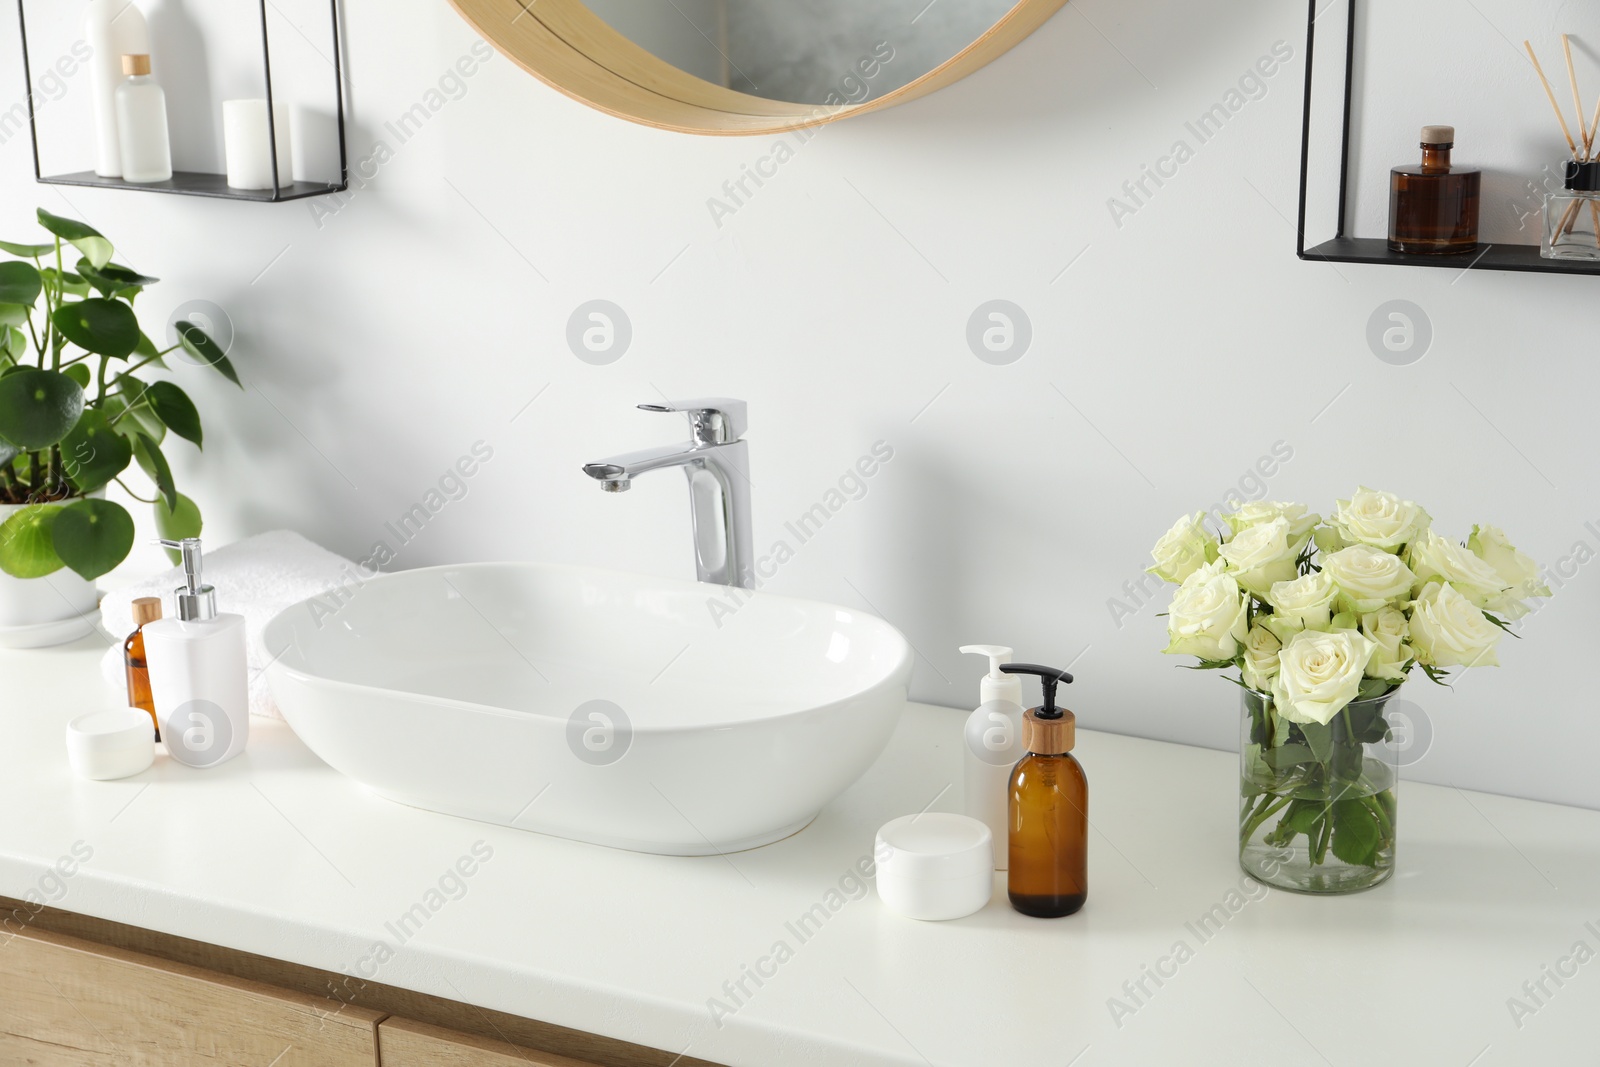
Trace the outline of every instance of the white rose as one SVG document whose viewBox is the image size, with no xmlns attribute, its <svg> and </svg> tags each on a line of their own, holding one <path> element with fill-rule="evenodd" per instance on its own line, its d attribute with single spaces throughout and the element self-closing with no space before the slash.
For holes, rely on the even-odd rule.
<svg viewBox="0 0 1600 1067">
<path fill-rule="evenodd" d="M 1375 644 L 1359 633 L 1347 630 L 1335 632 L 1304 631 L 1294 636 L 1281 651 L 1279 672 L 1273 682 L 1273 694 L 1278 713 L 1291 722 L 1326 724 L 1358 695 Z"/>
<path fill-rule="evenodd" d="M 1233 576 L 1224 572 L 1222 562 L 1208 564 L 1190 575 L 1176 592 L 1168 613 L 1169 645 L 1165 653 L 1193 655 L 1207 661 L 1228 661 L 1235 658 L 1247 633 L 1248 603 Z"/>
<path fill-rule="evenodd" d="M 1406 642 L 1410 631 L 1406 615 L 1396 608 L 1388 607 L 1375 612 L 1364 614 L 1361 619 L 1361 632 L 1377 646 L 1366 669 L 1366 676 L 1401 683 L 1407 676 L 1402 668 L 1412 657 L 1412 650 Z"/>
<path fill-rule="evenodd" d="M 1287 519 L 1280 517 L 1262 524 L 1246 528 L 1219 549 L 1219 556 L 1242 588 L 1259 596 L 1265 596 L 1274 582 L 1291 580 L 1298 576 L 1296 561 L 1301 546 L 1289 541 L 1290 524 Z"/>
<path fill-rule="evenodd" d="M 1332 618 L 1332 605 L 1338 590 L 1326 573 L 1313 572 L 1290 581 L 1282 581 L 1274 583 L 1266 598 L 1275 613 L 1264 620 L 1264 624 L 1283 642 L 1302 630 L 1329 630 Z"/>
<path fill-rule="evenodd" d="M 1508 592 L 1508 586 L 1493 567 L 1461 545 L 1430 531 L 1412 545 L 1408 553 L 1414 576 L 1413 591 L 1418 594 L 1430 579 L 1440 579 L 1447 582 L 1475 605 L 1481 608 L 1499 600 Z"/>
<path fill-rule="evenodd" d="M 1413 652 L 1420 663 L 1435 667 L 1466 666 L 1499 666 L 1495 649 L 1503 633 L 1469 599 L 1449 584 L 1433 582 L 1427 585 L 1414 605 L 1410 622 L 1410 639 Z"/>
<path fill-rule="evenodd" d="M 1151 554 L 1156 563 L 1146 571 L 1171 583 L 1181 583 L 1196 570 L 1217 558 L 1218 539 L 1202 525 L 1203 511 L 1180 517 L 1170 530 L 1158 541 Z"/>
<path fill-rule="evenodd" d="M 1241 668 L 1242 679 L 1247 686 L 1260 692 L 1269 692 L 1272 680 L 1279 670 L 1279 655 L 1282 645 L 1280 641 L 1271 631 L 1260 625 L 1251 626 L 1244 644 Z"/>
<path fill-rule="evenodd" d="M 1431 525 L 1431 517 L 1414 502 L 1402 500 L 1395 495 L 1362 487 L 1348 500 L 1338 500 L 1338 509 L 1329 520 L 1345 543 L 1362 543 L 1393 553 L 1412 541 Z"/>
<path fill-rule="evenodd" d="M 1320 557 L 1319 561 L 1323 573 L 1329 576 L 1339 592 L 1341 608 L 1359 614 L 1375 612 L 1410 593 L 1414 577 L 1410 569 L 1396 556 L 1365 544 L 1357 544 Z"/>
<path fill-rule="evenodd" d="M 1306 505 L 1294 503 L 1260 501 L 1243 504 L 1237 511 L 1222 516 L 1229 526 L 1232 533 L 1236 535 L 1243 530 L 1282 518 L 1289 522 L 1289 541 L 1293 543 L 1301 540 L 1313 530 L 1322 519 L 1319 515 L 1309 514 Z"/>
<path fill-rule="evenodd" d="M 1534 561 L 1511 544 L 1502 530 L 1492 526 L 1475 526 L 1467 542 L 1468 549 L 1491 567 L 1508 587 L 1508 591 L 1488 605 L 1488 609 L 1509 618 L 1519 618 L 1527 614 L 1529 609 L 1522 601 L 1532 597 L 1549 597 L 1553 594 L 1540 577 L 1538 566 Z"/>
</svg>

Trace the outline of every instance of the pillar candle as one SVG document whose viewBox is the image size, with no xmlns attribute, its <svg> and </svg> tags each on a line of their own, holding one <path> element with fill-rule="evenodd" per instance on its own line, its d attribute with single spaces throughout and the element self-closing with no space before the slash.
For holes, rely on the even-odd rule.
<svg viewBox="0 0 1600 1067">
<path fill-rule="evenodd" d="M 225 154 L 228 185 L 233 189 L 260 190 L 273 188 L 272 156 L 267 117 L 267 103 L 264 99 L 226 100 L 223 105 Z M 287 187 L 293 180 L 289 106 L 282 102 L 275 102 L 273 109 L 275 125 L 279 187 Z"/>
</svg>

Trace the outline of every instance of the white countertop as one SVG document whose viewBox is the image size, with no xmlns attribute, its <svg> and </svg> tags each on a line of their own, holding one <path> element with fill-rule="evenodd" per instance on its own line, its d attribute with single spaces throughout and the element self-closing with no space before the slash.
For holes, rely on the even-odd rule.
<svg viewBox="0 0 1600 1067">
<path fill-rule="evenodd" d="M 61 650 L 0 654 L 0 894 L 17 897 L 45 888 L 66 909 L 337 972 L 381 982 L 739 1067 L 905 1064 L 1020 1065 L 1157 1064 L 1570 1064 L 1592 1055 L 1600 986 L 1600 813 L 1406 782 L 1400 791 L 1399 872 L 1385 887 L 1333 900 L 1268 891 L 1243 877 L 1235 861 L 1236 757 L 1225 753 L 1082 731 L 1077 752 L 1091 781 L 1090 897 L 1077 917 L 1032 920 L 1009 910 L 1000 874 L 990 907 L 965 921 L 925 925 L 888 913 L 874 897 L 831 896 L 889 818 L 921 809 L 958 810 L 962 712 L 910 705 L 885 757 L 808 829 L 780 844 L 723 858 L 677 859 L 627 853 L 409 809 L 369 795 L 318 761 L 282 723 L 255 720 L 249 751 L 220 769 L 193 772 L 164 760 L 133 780 L 91 784 L 67 769 L 62 732 L 71 716 L 108 705 L 95 667 L 104 645 L 93 638 Z M 793 953 L 719 1028 L 707 1006 L 782 941 Z M 429 892 L 479 841 L 493 851 L 452 899 Z M 44 872 L 80 842 L 94 853 L 58 892 Z M 1219 685 L 1196 683 L 1195 714 L 1232 714 Z M 838 908 L 804 941 L 787 924 L 829 902 Z M 388 927 L 419 903 L 427 917 L 403 944 Z M 396 948 L 392 959 L 376 964 L 377 941 Z M 1510 997 L 1533 1009 L 1513 1018 Z"/>
</svg>

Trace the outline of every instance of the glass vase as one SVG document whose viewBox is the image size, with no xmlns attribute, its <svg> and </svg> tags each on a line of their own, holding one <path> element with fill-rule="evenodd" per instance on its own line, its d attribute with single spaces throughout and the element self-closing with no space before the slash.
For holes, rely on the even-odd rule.
<svg viewBox="0 0 1600 1067">
<path fill-rule="evenodd" d="M 1384 709 L 1395 690 L 1371 699 L 1353 701 L 1325 725 L 1292 723 L 1278 713 L 1271 696 L 1246 689 L 1242 696 L 1241 757 L 1240 864 L 1248 875 L 1272 887 L 1313 894 L 1339 894 L 1371 888 L 1388 879 L 1394 871 L 1399 749 L 1384 743 L 1390 731 Z"/>
</svg>

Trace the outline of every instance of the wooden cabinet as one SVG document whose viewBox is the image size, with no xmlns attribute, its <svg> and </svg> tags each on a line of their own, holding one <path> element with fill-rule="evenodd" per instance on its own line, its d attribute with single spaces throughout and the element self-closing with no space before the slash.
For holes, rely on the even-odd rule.
<svg viewBox="0 0 1600 1067">
<path fill-rule="evenodd" d="M 278 1067 L 372 1067 L 377 1061 L 379 1013 L 284 990 L 50 932 L 26 930 L 0 943 L 0 1064 L 39 1067 L 221 1067 L 245 1064 Z"/>
<path fill-rule="evenodd" d="M 581 1061 L 513 1046 L 503 1041 L 491 1041 L 424 1024 L 396 1018 L 388 1018 L 379 1027 L 381 1067 L 596 1067 Z"/>
</svg>

